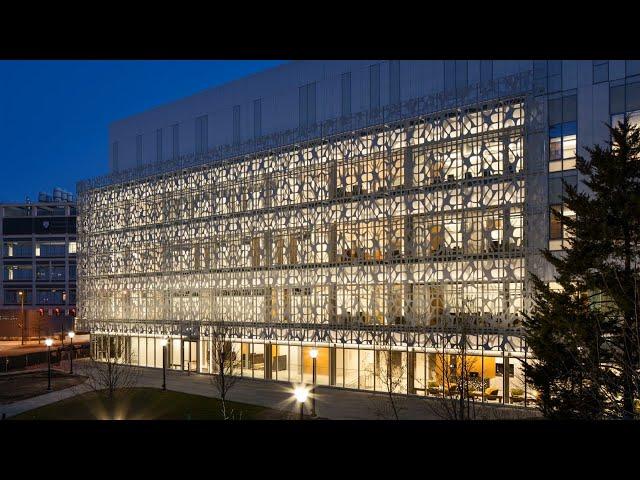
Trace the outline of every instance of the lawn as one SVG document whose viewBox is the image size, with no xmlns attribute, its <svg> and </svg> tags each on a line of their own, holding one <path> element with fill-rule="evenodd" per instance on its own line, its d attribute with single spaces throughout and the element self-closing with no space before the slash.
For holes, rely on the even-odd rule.
<svg viewBox="0 0 640 480">
<path fill-rule="evenodd" d="M 67 399 L 17 415 L 13 419 L 24 420 L 172 420 L 222 420 L 220 401 L 214 398 L 149 388 L 133 388 L 120 391 L 110 400 L 103 394 L 91 392 Z M 233 410 L 236 415 L 241 414 L 241 420 L 269 420 L 286 419 L 290 417 L 289 413 L 253 405 L 231 402 L 227 402 L 227 411 Z"/>
<path fill-rule="evenodd" d="M 32 372 L 19 373 L 0 376 L 0 404 L 6 404 L 47 393 L 48 377 L 47 371 L 36 371 Z M 84 382 L 86 378 L 81 376 L 73 375 L 57 370 L 52 370 L 52 390 L 58 390 L 65 389 Z"/>
</svg>

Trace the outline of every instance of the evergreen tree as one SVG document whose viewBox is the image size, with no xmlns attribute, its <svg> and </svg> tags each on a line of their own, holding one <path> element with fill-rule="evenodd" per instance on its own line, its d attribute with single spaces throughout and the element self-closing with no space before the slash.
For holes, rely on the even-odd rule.
<svg viewBox="0 0 640 480">
<path fill-rule="evenodd" d="M 583 193 L 565 182 L 564 205 L 576 215 L 556 214 L 569 234 L 568 249 L 560 254 L 552 254 L 547 248 L 541 253 L 556 269 L 555 279 L 563 291 L 553 291 L 538 278 L 533 276 L 535 306 L 524 322 L 527 338 L 536 360 L 525 366 L 526 375 L 540 392 L 542 410 L 549 418 L 633 418 L 634 403 L 638 397 L 640 375 L 640 341 L 638 317 L 638 287 L 640 248 L 640 131 L 626 119 L 615 127 L 607 126 L 612 138 L 603 147 L 599 145 L 587 149 L 590 159 L 578 156 L 576 166 L 589 190 Z"/>
</svg>

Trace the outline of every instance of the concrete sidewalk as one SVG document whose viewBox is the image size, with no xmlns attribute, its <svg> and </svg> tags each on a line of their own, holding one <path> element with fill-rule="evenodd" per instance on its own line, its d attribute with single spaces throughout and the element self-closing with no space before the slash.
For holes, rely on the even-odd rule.
<svg viewBox="0 0 640 480">
<path fill-rule="evenodd" d="M 385 405 L 384 395 L 326 387 L 317 387 L 316 412 L 319 417 L 335 420 L 376 420 L 381 419 L 376 413 L 376 406 Z M 299 408 L 293 398 L 292 385 L 288 383 L 243 378 L 239 380 L 229 393 L 229 400 L 286 411 L 297 412 Z M 209 375 L 167 370 L 167 389 L 185 393 L 205 396 L 214 398 L 218 396 Z M 8 417 L 82 393 L 88 390 L 85 384 L 6 405 L 0 407 L 0 411 L 4 411 Z M 398 401 L 404 408 L 400 415 L 400 419 L 413 420 L 441 420 L 428 407 L 426 402 L 435 400 L 409 396 L 399 396 Z M 136 387 L 162 388 L 162 369 L 141 368 Z M 501 410 L 524 417 L 535 418 L 540 416 L 536 410 L 492 405 L 485 408 L 497 411 Z M 73 363 L 76 373 L 82 374 L 88 360 L 84 359 Z M 309 412 L 311 405 L 308 399 L 304 412 Z"/>
<path fill-rule="evenodd" d="M 389 406 L 388 398 L 384 393 L 363 392 L 330 387 L 317 387 L 316 412 L 319 417 L 332 420 L 394 420 L 389 411 L 382 419 L 376 412 Z M 299 407 L 293 400 L 292 383 L 249 379 L 242 378 L 229 393 L 229 400 L 287 411 L 298 412 Z M 211 377 L 207 375 L 172 371 L 167 371 L 167 389 L 211 397 L 217 397 L 215 389 L 211 383 Z M 396 396 L 396 403 L 403 408 L 398 415 L 403 420 L 440 420 L 447 419 L 438 416 L 428 407 L 427 402 L 440 401 L 438 399 L 410 396 Z M 497 414 L 503 412 L 507 415 L 503 418 L 539 418 L 540 414 L 534 409 L 496 405 L 481 407 Z M 138 386 L 162 387 L 162 370 L 144 368 Z M 305 405 L 305 412 L 310 412 L 311 404 L 309 399 Z"/>
</svg>

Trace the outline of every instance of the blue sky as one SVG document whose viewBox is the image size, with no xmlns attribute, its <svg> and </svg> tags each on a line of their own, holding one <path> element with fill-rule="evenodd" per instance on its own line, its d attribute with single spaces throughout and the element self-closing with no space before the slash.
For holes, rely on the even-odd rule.
<svg viewBox="0 0 640 480">
<path fill-rule="evenodd" d="M 274 60 L 248 61 L 227 61 L 0 61 L 0 201 L 23 201 L 26 195 L 35 200 L 39 191 L 51 192 L 56 185 L 75 193 L 75 183 L 80 180 L 108 173 L 108 125 L 114 121 L 153 107 L 282 63 Z"/>
</svg>

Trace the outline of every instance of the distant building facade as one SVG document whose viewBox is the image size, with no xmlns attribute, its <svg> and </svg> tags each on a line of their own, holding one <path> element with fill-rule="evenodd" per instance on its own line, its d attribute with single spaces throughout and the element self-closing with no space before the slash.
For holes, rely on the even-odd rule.
<svg viewBox="0 0 640 480">
<path fill-rule="evenodd" d="M 475 382 L 474 393 L 481 401 L 523 403 L 534 394 L 524 381 L 522 362 L 530 355 L 522 331 L 522 314 L 531 307 L 529 271 L 551 282 L 553 273 L 539 255 L 540 248 L 563 249 L 567 233 L 549 212 L 561 208 L 562 179 L 577 185 L 576 150 L 607 139 L 606 123 L 640 110 L 640 62 L 632 61 L 339 61 L 293 62 L 114 123 L 111 127 L 111 175 L 79 183 L 79 322 L 91 332 L 94 357 L 104 358 L 126 352 L 135 365 L 162 367 L 162 341 L 169 340 L 169 368 L 213 372 L 211 335 L 223 328 L 229 335 L 239 376 L 306 383 L 312 379 L 310 351 L 317 348 L 318 383 L 362 390 L 384 390 L 389 368 L 403 375 L 397 391 L 421 395 L 452 395 L 463 349 L 472 361 L 468 369 Z"/>
<path fill-rule="evenodd" d="M 55 189 L 52 195 L 40 194 L 37 202 L 11 203 L 0 204 L 0 267 L 2 274 L 0 281 L 0 339 L 34 339 L 72 328 L 76 311 L 76 204 L 73 195 L 60 189 Z"/>
</svg>

